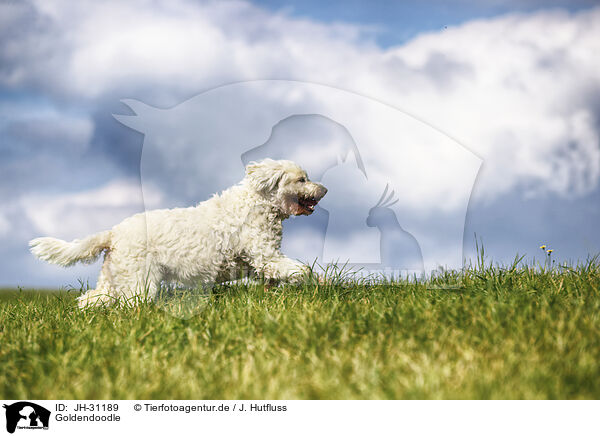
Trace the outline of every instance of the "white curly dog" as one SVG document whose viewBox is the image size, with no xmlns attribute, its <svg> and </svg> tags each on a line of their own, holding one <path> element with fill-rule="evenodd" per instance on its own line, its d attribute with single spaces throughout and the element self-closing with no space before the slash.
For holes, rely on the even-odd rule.
<svg viewBox="0 0 600 436">
<path fill-rule="evenodd" d="M 78 262 L 91 263 L 104 251 L 104 261 L 95 290 L 90 290 L 79 298 L 79 307 L 117 301 L 121 298 L 137 301 L 137 296 L 145 295 L 154 299 L 162 282 L 176 282 L 192 287 L 202 283 L 217 283 L 239 278 L 243 275 L 259 275 L 270 281 L 299 280 L 308 272 L 308 267 L 283 255 L 280 251 L 282 236 L 282 221 L 292 215 L 310 215 L 327 190 L 323 185 L 309 181 L 306 172 L 292 161 L 266 159 L 248 164 L 244 179 L 238 184 L 193 207 L 156 210 L 140 213 L 126 219 L 109 230 L 70 242 L 48 237 L 37 238 L 30 241 L 31 252 L 40 259 L 62 266 L 69 266 Z"/>
</svg>

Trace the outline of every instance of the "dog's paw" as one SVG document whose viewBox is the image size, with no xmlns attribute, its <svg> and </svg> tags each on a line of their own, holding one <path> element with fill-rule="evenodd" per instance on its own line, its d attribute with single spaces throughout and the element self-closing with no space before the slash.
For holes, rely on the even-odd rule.
<svg viewBox="0 0 600 436">
<path fill-rule="evenodd" d="M 115 302 L 115 298 L 105 291 L 101 290 L 89 290 L 84 294 L 78 297 L 78 307 L 81 309 L 93 307 L 98 307 L 107 305 L 111 304 Z"/>
</svg>

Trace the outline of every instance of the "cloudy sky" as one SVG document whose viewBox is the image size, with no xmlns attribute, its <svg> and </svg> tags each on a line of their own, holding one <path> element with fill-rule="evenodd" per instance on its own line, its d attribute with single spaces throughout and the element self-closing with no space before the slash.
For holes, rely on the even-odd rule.
<svg viewBox="0 0 600 436">
<path fill-rule="evenodd" d="M 109 227 L 144 208 L 188 206 L 242 178 L 245 160 L 263 157 L 294 157 L 331 188 L 321 211 L 305 221 L 293 220 L 286 229 L 284 249 L 298 257 L 323 254 L 337 259 L 345 253 L 358 262 L 380 262 L 378 227 L 362 225 L 389 183 L 398 202 L 390 208 L 403 230 L 389 233 L 388 241 L 416 240 L 426 267 L 459 266 L 462 257 L 473 257 L 475 232 L 492 260 L 508 263 L 517 253 L 540 259 L 542 242 L 552 247 L 557 261 L 581 260 L 600 251 L 600 142 L 600 8 L 591 1 L 543 1 L 371 2 L 195 1 L 189 0 L 89 2 L 0 1 L 0 220 L 0 286 L 76 286 L 78 278 L 93 284 L 99 265 L 62 269 L 36 260 L 27 251 L 27 240 L 44 234 L 72 240 Z M 326 223 L 323 244 L 301 245 L 308 234 L 313 240 Z"/>
</svg>

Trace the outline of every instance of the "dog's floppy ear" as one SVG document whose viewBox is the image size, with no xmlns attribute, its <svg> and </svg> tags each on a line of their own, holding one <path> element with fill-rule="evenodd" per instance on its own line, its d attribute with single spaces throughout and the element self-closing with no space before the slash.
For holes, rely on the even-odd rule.
<svg viewBox="0 0 600 436">
<path fill-rule="evenodd" d="M 246 176 L 252 185 L 258 192 L 265 193 L 271 192 L 275 190 L 285 174 L 285 172 L 281 165 L 276 161 L 271 159 L 265 159 L 259 162 L 250 162 L 246 167 Z"/>
</svg>

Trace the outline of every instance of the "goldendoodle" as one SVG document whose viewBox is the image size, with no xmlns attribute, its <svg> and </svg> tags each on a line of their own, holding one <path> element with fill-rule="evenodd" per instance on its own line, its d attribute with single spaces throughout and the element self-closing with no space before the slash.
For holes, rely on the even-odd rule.
<svg viewBox="0 0 600 436">
<path fill-rule="evenodd" d="M 104 261 L 95 290 L 90 290 L 79 298 L 80 308 L 102 302 L 113 302 L 122 298 L 137 301 L 134 297 L 144 295 L 154 299 L 162 282 L 174 282 L 188 286 L 223 282 L 250 275 L 263 276 L 267 281 L 298 280 L 308 271 L 308 267 L 283 255 L 280 251 L 282 235 L 282 221 L 292 215 L 310 215 L 327 190 L 323 185 L 309 181 L 306 171 L 291 161 L 267 159 L 247 165 L 244 179 L 238 184 L 193 207 L 156 210 L 140 213 L 126 219 L 109 230 L 70 242 L 48 237 L 33 239 L 30 243 L 32 253 L 40 259 L 63 266 L 69 266 L 79 262 L 91 263 L 104 251 Z"/>
</svg>

